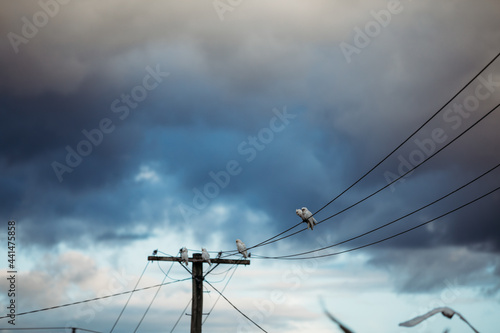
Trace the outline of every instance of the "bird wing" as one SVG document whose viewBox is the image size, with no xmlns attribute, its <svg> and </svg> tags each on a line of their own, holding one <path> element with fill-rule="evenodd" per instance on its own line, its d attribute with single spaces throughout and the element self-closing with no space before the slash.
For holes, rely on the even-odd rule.
<svg viewBox="0 0 500 333">
<path fill-rule="evenodd" d="M 339 326 L 344 333 L 353 333 L 355 332 L 351 330 L 345 326 L 332 315 L 327 311 L 325 309 L 325 314 L 334 322 Z"/>
<path fill-rule="evenodd" d="M 477 331 L 464 317 L 460 314 L 461 313 L 455 312 L 464 322 L 468 324 L 468 325 L 475 333 L 479 333 L 479 331 Z"/>
<path fill-rule="evenodd" d="M 434 314 L 442 312 L 445 309 L 441 307 L 440 308 L 436 308 L 432 310 L 427 313 L 416 317 L 412 319 L 405 322 L 399 324 L 399 326 L 408 327 L 412 327 L 420 323 L 426 319 L 434 315 Z"/>
<path fill-rule="evenodd" d="M 324 312 L 328 318 L 339 326 L 344 333 L 354 333 L 354 331 L 353 331 L 348 328 L 332 315 L 326 308 L 324 304 L 322 299 L 320 297 L 320 302 Z"/>
</svg>

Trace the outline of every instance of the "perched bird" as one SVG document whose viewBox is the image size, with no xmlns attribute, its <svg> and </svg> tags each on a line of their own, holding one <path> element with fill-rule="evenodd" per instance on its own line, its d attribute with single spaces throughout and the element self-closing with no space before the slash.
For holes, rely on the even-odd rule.
<svg viewBox="0 0 500 333">
<path fill-rule="evenodd" d="M 238 252 L 242 254 L 244 258 L 247 258 L 251 256 L 251 253 L 248 253 L 246 247 L 246 246 L 240 239 L 236 239 L 236 244 Z"/>
<path fill-rule="evenodd" d="M 184 247 L 180 249 L 181 255 L 181 262 L 185 264 L 187 267 L 188 265 L 188 249 L 187 251 L 186 247 Z"/>
<path fill-rule="evenodd" d="M 435 314 L 440 313 L 441 313 L 448 318 L 452 318 L 455 314 L 459 316 L 463 321 L 467 323 L 472 330 L 477 333 L 479 333 L 461 314 L 448 307 L 439 307 L 432 310 L 425 314 L 414 318 L 405 322 L 399 324 L 399 326 L 408 327 L 412 327 L 418 324 L 427 319 Z"/>
<path fill-rule="evenodd" d="M 206 249 L 204 248 L 202 248 L 202 259 L 207 262 L 208 262 L 210 266 L 212 264 L 210 260 L 210 256 Z"/>
<path fill-rule="evenodd" d="M 296 214 L 300 217 L 302 218 L 303 222 L 305 222 L 308 224 L 308 228 L 312 230 L 317 223 L 317 222 L 313 216 L 311 215 L 313 215 L 306 207 L 302 207 L 302 209 L 296 209 Z"/>
<path fill-rule="evenodd" d="M 152 254 L 154 256 L 156 256 L 158 252 L 158 249 L 155 249 Z"/>
</svg>

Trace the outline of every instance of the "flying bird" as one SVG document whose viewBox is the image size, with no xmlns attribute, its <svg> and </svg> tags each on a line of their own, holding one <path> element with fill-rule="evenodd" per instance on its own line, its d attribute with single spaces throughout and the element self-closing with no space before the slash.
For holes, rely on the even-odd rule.
<svg viewBox="0 0 500 333">
<path fill-rule="evenodd" d="M 208 262 L 211 267 L 211 265 L 210 256 L 206 249 L 204 248 L 202 248 L 202 259 L 207 262 Z"/>
<path fill-rule="evenodd" d="M 242 254 L 244 258 L 249 258 L 251 255 L 251 253 L 248 253 L 246 247 L 246 246 L 240 239 L 236 239 L 236 244 L 238 252 Z"/>
<path fill-rule="evenodd" d="M 187 267 L 188 265 L 188 249 L 187 251 L 186 247 L 184 247 L 180 249 L 181 255 L 181 262 L 185 264 Z"/>
<path fill-rule="evenodd" d="M 439 307 L 432 310 L 425 314 L 414 318 L 405 322 L 399 324 L 399 326 L 408 327 L 412 327 L 418 324 L 427 319 L 435 314 L 440 313 L 441 313 L 448 318 L 452 318 L 455 314 L 459 316 L 463 321 L 469 325 L 469 326 L 474 332 L 479 333 L 461 314 L 448 307 Z"/>
<path fill-rule="evenodd" d="M 322 299 L 320 297 L 320 302 L 324 312 L 327 317 L 333 322 L 338 325 L 341 330 L 345 333 L 354 333 L 354 331 L 353 331 L 347 327 L 330 313 L 326 308 L 324 304 Z"/>
<path fill-rule="evenodd" d="M 317 223 L 317 222 L 313 216 L 311 215 L 313 215 L 306 207 L 302 207 L 302 209 L 296 209 L 296 214 L 300 217 L 302 218 L 303 222 L 305 222 L 308 224 L 308 228 L 312 230 Z"/>
<path fill-rule="evenodd" d="M 342 323 L 337 319 L 330 313 L 326 310 L 324 311 L 328 318 L 333 322 L 338 325 L 341 330 L 345 333 L 354 333 L 354 331 L 353 331 L 348 328 Z"/>
</svg>

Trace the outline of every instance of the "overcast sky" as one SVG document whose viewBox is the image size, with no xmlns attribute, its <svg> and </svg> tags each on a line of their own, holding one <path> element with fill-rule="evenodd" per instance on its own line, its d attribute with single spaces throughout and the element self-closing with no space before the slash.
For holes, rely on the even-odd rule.
<svg viewBox="0 0 500 333">
<path fill-rule="evenodd" d="M 153 249 L 175 256 L 183 245 L 192 251 L 231 251 L 238 237 L 250 247 L 301 222 L 294 210 L 305 206 L 314 213 L 365 174 L 441 108 L 481 70 L 482 74 L 404 145 L 355 186 L 315 215 L 320 222 L 380 189 L 446 145 L 435 157 L 372 197 L 315 227 L 266 246 L 254 248 L 250 267 L 218 267 L 206 279 L 221 290 L 230 279 L 224 293 L 231 302 L 269 332 L 341 332 L 322 312 L 320 297 L 331 312 L 357 332 L 469 332 L 462 320 L 440 316 L 411 329 L 397 324 L 434 307 L 446 305 L 462 313 L 480 332 L 493 332 L 500 326 L 500 190 L 500 168 L 495 169 L 451 196 L 388 227 L 345 244 L 309 255 L 324 255 L 369 244 L 443 215 L 482 196 L 479 200 L 422 227 L 379 244 L 343 254 L 297 261 L 258 258 L 262 256 L 284 256 L 328 246 L 374 229 L 434 201 L 483 174 L 500 163 L 500 109 L 488 114 L 500 101 L 500 58 L 484 68 L 500 51 L 499 1 L 398 1 L 93 1 L 43 0 L 0 3 L 0 215 L 3 222 L 2 240 L 7 240 L 8 220 L 16 220 L 17 313 L 93 298 L 133 289 L 147 264 L 139 288 L 161 283 L 171 264 L 146 263 Z M 128 297 L 123 296 L 16 317 L 16 327 L 72 326 L 109 333 Z M 170 331 L 191 298 L 191 279 L 163 286 L 137 332 Z M 260 331 L 221 298 L 203 326 L 206 332 L 256 332 Z M 135 293 L 113 332 L 133 332 L 153 297 L 156 288 Z M 218 295 L 206 284 L 204 313 L 209 312 Z M 191 277 L 175 263 L 165 282 Z M 7 280 L 2 277 L 0 301 L 4 313 L 9 301 Z M 188 331 L 190 316 L 183 315 L 175 331 Z M 13 327 L 4 319 L 0 319 L 0 328 Z"/>
</svg>

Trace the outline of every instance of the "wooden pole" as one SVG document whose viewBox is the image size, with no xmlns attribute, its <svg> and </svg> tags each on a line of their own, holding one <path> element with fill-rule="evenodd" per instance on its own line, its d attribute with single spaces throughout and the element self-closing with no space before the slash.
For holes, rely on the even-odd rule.
<svg viewBox="0 0 500 333">
<path fill-rule="evenodd" d="M 188 258 L 188 262 L 192 262 L 192 302 L 191 325 L 191 333 L 201 333 L 203 308 L 203 261 L 201 253 L 194 253 L 192 258 Z M 212 264 L 237 264 L 250 265 L 250 260 L 240 259 L 242 260 L 226 259 L 215 258 L 210 260 Z M 174 261 L 181 262 L 181 257 L 170 257 L 148 256 L 148 261 Z"/>
<path fill-rule="evenodd" d="M 203 304 L 203 272 L 202 261 L 193 261 L 192 276 L 192 302 L 191 325 L 191 333 L 201 333 L 202 322 Z M 202 256 L 201 253 L 193 253 L 193 259 L 201 259 Z"/>
</svg>

